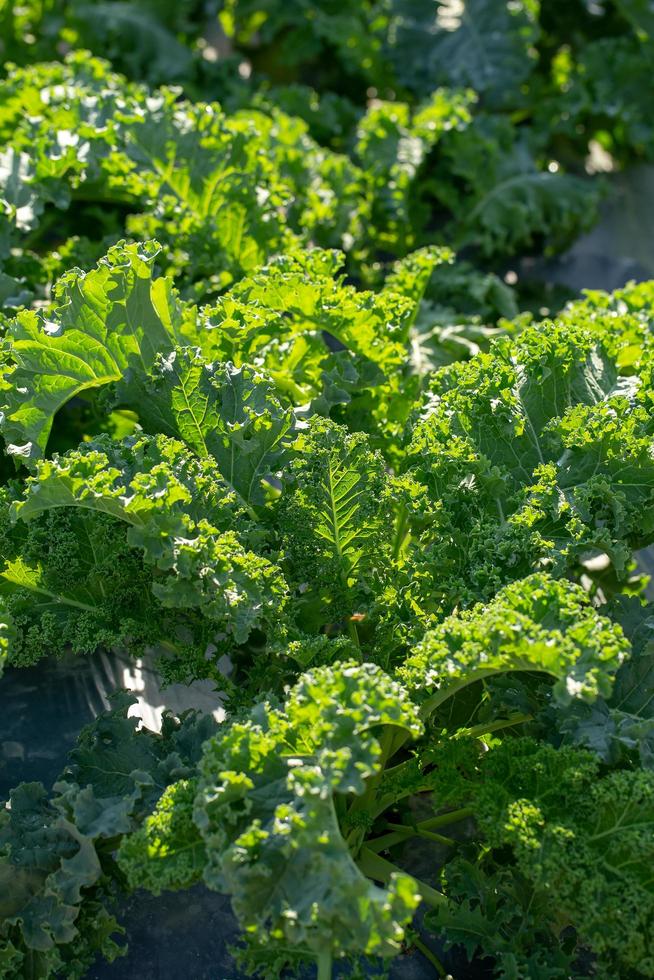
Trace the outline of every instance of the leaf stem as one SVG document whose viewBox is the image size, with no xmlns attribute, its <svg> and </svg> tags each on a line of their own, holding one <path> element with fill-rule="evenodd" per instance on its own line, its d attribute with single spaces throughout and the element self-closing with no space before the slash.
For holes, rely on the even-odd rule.
<svg viewBox="0 0 654 980">
<path fill-rule="evenodd" d="M 317 980 L 331 980 L 332 976 L 332 952 L 328 950 L 318 954 L 317 961 Z"/>
<path fill-rule="evenodd" d="M 389 830 L 405 833 L 409 836 L 417 836 L 427 840 L 443 844 L 447 846 L 453 846 L 457 843 L 453 839 L 429 830 L 421 829 L 417 827 L 413 828 L 406 825 L 391 823 L 387 823 L 385 827 Z"/>
<path fill-rule="evenodd" d="M 355 812 L 368 810 L 372 805 L 384 770 L 384 766 L 394 736 L 395 728 L 391 726 L 386 726 L 380 736 L 379 741 L 381 752 L 379 760 L 379 770 L 377 774 L 368 778 L 364 792 L 360 795 L 355 797 L 352 802 L 349 809 L 350 812 Z"/>
<path fill-rule="evenodd" d="M 506 719 L 500 719 L 494 722 L 486 723 L 482 723 L 466 729 L 462 729 L 457 735 L 464 737 L 478 737 L 501 730 L 519 725 L 533 720 L 533 714 L 519 714 Z"/>
<path fill-rule="evenodd" d="M 500 673 L 517 673 L 530 669 L 528 665 L 521 665 L 513 668 L 489 668 L 476 670 L 469 675 L 457 681 L 438 690 L 423 702 L 419 710 L 421 719 L 426 719 L 440 707 L 444 702 L 475 682 Z M 411 737 L 408 732 L 402 731 L 397 734 L 388 757 L 392 758 Z M 485 733 L 489 731 L 487 726 Z"/>
<path fill-rule="evenodd" d="M 377 854 L 365 846 L 360 852 L 357 863 L 362 872 L 367 876 L 388 885 L 393 874 L 406 874 L 401 868 Z M 448 903 L 447 897 L 429 885 L 410 875 L 414 879 L 423 900 L 434 908 L 438 908 Z"/>
<path fill-rule="evenodd" d="M 413 936 L 413 944 L 418 951 L 433 965 L 437 972 L 439 977 L 443 978 L 447 977 L 446 971 L 439 959 L 435 955 L 418 936 Z"/>
<path fill-rule="evenodd" d="M 359 654 L 359 659 L 362 663 L 362 657 L 361 652 L 360 641 L 356 624 L 351 617 L 348 617 L 347 622 L 348 633 L 352 641 L 356 647 Z"/>
<path fill-rule="evenodd" d="M 394 560 L 398 559 L 408 535 L 407 522 L 408 524 L 408 513 L 405 505 L 401 503 L 397 516 L 396 527 L 392 555 Z"/>
<path fill-rule="evenodd" d="M 466 819 L 474 814 L 473 807 L 463 807 L 428 819 L 417 824 L 419 828 L 432 830 L 444 826 Z"/>
<path fill-rule="evenodd" d="M 160 639 L 157 643 L 158 646 L 169 652 L 174 653 L 180 653 L 180 648 L 170 640 Z"/>
<path fill-rule="evenodd" d="M 421 836 L 426 832 L 432 832 L 444 826 L 461 821 L 473 815 L 474 811 L 471 807 L 464 807 L 420 822 L 414 826 L 404 825 L 392 825 L 395 829 L 391 832 L 366 841 L 365 848 L 376 853 L 390 848 L 396 844 L 401 843 L 412 837 Z"/>
</svg>

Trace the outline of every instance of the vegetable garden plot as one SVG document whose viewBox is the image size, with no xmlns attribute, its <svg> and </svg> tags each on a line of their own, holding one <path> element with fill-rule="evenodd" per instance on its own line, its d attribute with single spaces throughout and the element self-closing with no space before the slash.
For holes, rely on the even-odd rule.
<svg viewBox="0 0 654 980">
<path fill-rule="evenodd" d="M 431 976 L 654 977 L 653 611 L 634 556 L 654 543 L 653 282 L 588 293 L 555 309 L 552 295 L 503 273 L 527 250 L 561 249 L 587 224 L 602 182 L 581 170 L 592 142 L 617 166 L 649 155 L 651 138 L 642 102 L 651 24 L 643 4 L 580 5 L 574 30 L 535 4 L 439 4 L 436 22 L 419 5 L 359 6 L 350 18 L 326 3 L 258 9 L 237 1 L 220 7 L 232 52 L 221 58 L 211 4 L 163 12 L 146 3 L 105 3 L 106 23 L 74 2 L 3 7 L 7 64 L 0 86 L 0 237 L 2 482 L 0 486 L 0 649 L 8 681 L 49 684 L 46 658 L 59 658 L 72 679 L 96 657 L 153 658 L 163 685 L 201 683 L 223 693 L 225 720 L 198 711 L 166 713 L 159 732 L 139 728 L 128 692 L 83 725 L 69 754 L 39 782 L 16 782 L 0 815 L 0 977 L 99 977 L 124 950 L 119 919 L 133 916 L 137 950 L 162 905 L 165 924 L 187 898 L 197 912 L 197 936 L 216 930 L 215 912 L 234 930 L 233 957 L 210 945 L 214 969 L 236 977 Z M 135 29 L 123 51 L 124 19 L 149 26 L 158 61 Z M 195 948 L 186 969 L 209 976 L 212 967 Z M 613 101 L 606 99 L 599 64 L 611 65 Z M 156 969 L 176 973 L 179 963 L 163 954 Z M 83 44 L 112 57 L 113 65 L 82 51 Z"/>
</svg>

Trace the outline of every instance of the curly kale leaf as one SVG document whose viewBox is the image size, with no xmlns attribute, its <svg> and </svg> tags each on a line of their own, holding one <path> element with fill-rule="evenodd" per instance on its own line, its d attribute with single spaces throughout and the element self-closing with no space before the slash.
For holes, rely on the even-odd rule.
<svg viewBox="0 0 654 980">
<path fill-rule="evenodd" d="M 36 171 L 27 191 L 36 223 L 44 201 L 54 196 L 56 205 L 67 208 L 72 196 L 82 199 L 77 208 L 85 208 L 85 184 L 114 206 L 115 226 L 137 240 L 156 237 L 163 245 L 162 262 L 189 294 L 201 296 L 218 292 L 271 257 L 305 240 L 328 246 L 349 246 L 363 237 L 370 211 L 369 190 L 363 172 L 346 157 L 319 146 L 308 134 L 306 124 L 272 106 L 266 111 L 253 108 L 227 116 L 218 104 L 181 102 L 178 91 L 163 87 L 152 92 L 111 72 L 108 64 L 78 51 L 68 55 L 63 63 L 32 65 L 29 70 L 14 69 L 0 87 L 5 112 L 0 114 L 0 131 L 12 144 L 12 151 L 27 154 Z M 23 233 L 12 219 L 8 225 L 9 242 L 20 241 Z M 131 213 L 126 218 L 119 211 L 127 204 Z"/>
<path fill-rule="evenodd" d="M 197 779 L 177 781 L 168 787 L 157 802 L 154 812 L 145 819 L 141 828 L 123 840 L 119 855 L 119 863 L 129 882 L 135 887 L 145 888 L 156 896 L 165 890 L 186 888 L 200 881 L 206 864 L 206 851 L 204 842 L 193 820 L 193 810 L 197 787 Z"/>
<path fill-rule="evenodd" d="M 606 36 L 591 40 L 579 48 L 573 57 L 563 51 L 554 62 L 552 92 L 534 107 L 534 123 L 537 128 L 547 127 L 551 134 L 563 135 L 584 153 L 590 142 L 609 149 L 611 158 L 626 162 L 636 156 L 651 160 L 654 149 L 654 131 L 648 107 L 648 72 L 654 50 L 650 31 L 650 38 L 639 35 Z M 629 6 L 640 6 L 644 13 L 649 5 L 636 3 Z"/>
<path fill-rule="evenodd" d="M 514 100 L 520 101 L 520 88 L 532 72 L 535 62 L 534 46 L 539 38 L 538 0 L 523 0 L 513 5 L 500 0 L 468 0 L 456 6 L 442 0 L 430 7 L 416 0 L 397 0 L 393 4 L 386 44 L 386 52 L 402 87 L 420 95 L 432 90 L 437 85 L 468 86 L 483 96 L 485 103 L 495 108 L 514 107 Z"/>
<path fill-rule="evenodd" d="M 210 520 L 221 530 L 242 524 L 242 508 L 233 492 L 225 483 L 214 460 L 198 458 L 179 442 L 163 435 L 138 435 L 115 441 L 103 435 L 71 452 L 39 463 L 35 475 L 28 478 L 25 484 L 25 498 L 14 505 L 15 514 L 26 520 L 44 511 L 64 506 L 81 507 L 102 512 L 124 521 L 136 528 L 145 528 L 151 522 L 165 526 L 166 521 L 174 528 L 205 519 Z M 154 536 L 150 546 L 155 549 L 156 543 Z"/>
<path fill-rule="evenodd" d="M 500 980 L 516 980 L 523 977 L 532 980 L 578 980 L 586 974 L 578 969 L 579 951 L 574 941 L 566 934 L 558 934 L 555 924 L 551 922 L 552 906 L 547 893 L 536 890 L 530 882 L 511 868 L 496 864 L 486 855 L 477 862 L 458 855 L 441 872 L 441 885 L 451 901 L 427 912 L 424 923 L 436 932 L 447 949 L 455 947 L 464 950 L 469 962 L 473 963 L 481 956 L 492 958 L 493 976 Z"/>
<path fill-rule="evenodd" d="M 573 704 L 544 715 L 541 722 L 546 726 L 554 726 L 556 734 L 562 733 L 565 744 L 579 745 L 597 753 L 602 760 L 611 765 L 617 765 L 637 759 L 642 767 L 649 770 L 654 769 L 654 701 L 652 694 L 654 687 L 654 610 L 651 604 L 643 604 L 637 597 L 621 596 L 614 597 L 605 611 L 620 625 L 631 643 L 631 655 L 618 670 L 610 697 L 600 698 L 592 705 Z"/>
<path fill-rule="evenodd" d="M 347 421 L 351 428 L 368 431 L 375 444 L 396 467 L 400 465 L 402 454 L 402 433 L 431 372 L 444 364 L 471 357 L 481 349 L 487 349 L 493 338 L 514 330 L 514 325 L 504 322 L 500 328 L 485 325 L 473 309 L 496 321 L 499 315 L 516 316 L 518 311 L 510 290 L 495 275 L 478 273 L 465 263 L 453 264 L 454 254 L 448 249 L 429 246 L 411 253 L 395 263 L 385 281 L 384 292 L 398 293 L 412 301 L 412 311 L 404 323 L 400 338 L 404 347 L 403 364 L 385 379 L 384 384 L 373 392 L 362 393 L 341 411 L 331 413 L 339 421 Z"/>
<path fill-rule="evenodd" d="M 364 169 L 373 187 L 372 219 L 377 248 L 381 245 L 394 254 L 402 254 L 415 246 L 428 211 L 420 199 L 418 177 L 430 153 L 449 130 L 464 130 L 471 123 L 471 108 L 476 98 L 474 92 L 438 89 L 414 110 L 408 103 L 374 100 L 358 124 L 353 156 Z"/>
<path fill-rule="evenodd" d="M 37 178 L 42 181 L 67 175 L 74 187 L 83 179 L 97 181 L 103 159 L 119 138 L 118 107 L 126 97 L 133 98 L 145 89 L 127 83 L 126 79 L 112 71 L 108 62 L 92 57 L 85 51 L 70 51 L 63 61 L 40 62 L 36 61 L 24 66 L 9 65 L 6 75 L 0 82 L 0 139 L 29 154 L 35 165 Z"/>
<path fill-rule="evenodd" d="M 422 379 L 439 368 L 456 361 L 469 359 L 481 351 L 488 349 L 492 340 L 507 333 L 517 333 L 520 328 L 519 320 L 512 322 L 519 312 L 516 297 L 512 289 L 496 274 L 480 272 L 465 261 L 447 264 L 440 264 L 431 277 L 410 334 L 408 357 L 411 373 Z"/>
<path fill-rule="evenodd" d="M 205 883 L 230 894 L 242 925 L 258 943 L 290 942 L 320 953 L 370 952 L 388 956 L 398 951 L 404 927 L 420 900 L 411 877 L 396 873 L 385 890 L 370 883 L 357 868 L 338 827 L 337 800 L 347 794 L 360 795 L 381 767 L 380 729 L 387 725 L 414 735 L 422 730 L 414 707 L 395 682 L 373 665 L 344 664 L 335 668 L 320 668 L 303 675 L 280 710 L 264 704 L 254 708 L 248 721 L 235 722 L 205 745 L 193 815 L 199 836 L 191 837 L 186 784 L 170 790 L 142 830 L 122 843 L 118 859 L 132 885 L 179 887 L 189 879 L 189 862 L 174 859 L 185 839 L 193 849 L 203 841 L 206 850 Z M 173 817 L 178 799 L 179 819 Z"/>
<path fill-rule="evenodd" d="M 98 648 L 129 647 L 133 653 L 174 633 L 177 625 L 173 617 L 152 594 L 152 571 L 144 564 L 142 554 L 128 545 L 125 526 L 108 517 L 88 511 L 52 510 L 26 525 L 11 524 L 7 506 L 2 508 L 4 524 L 0 537 L 0 601 L 4 615 L 13 623 L 13 632 L 8 638 L 8 661 L 14 665 L 31 665 L 43 656 L 61 656 L 70 649 L 75 653 L 91 653 Z"/>
<path fill-rule="evenodd" d="M 177 348 L 168 355 L 160 355 L 133 403 L 145 428 L 154 433 L 159 432 L 179 438 L 201 457 L 214 457 L 222 477 L 248 507 L 265 503 L 262 481 L 275 476 L 282 467 L 294 425 L 292 410 L 281 403 L 268 376 L 245 365 L 237 368 L 232 363 L 206 364 L 198 348 Z"/>
<path fill-rule="evenodd" d="M 3 388 L 3 433 L 10 453 L 32 465 L 44 452 L 55 413 L 68 401 L 80 392 L 120 381 L 131 371 L 146 371 L 153 366 L 157 354 L 194 338 L 186 336 L 180 307 L 169 279 L 152 279 L 153 266 L 159 251 L 155 242 L 141 245 L 116 245 L 89 274 L 75 269 L 60 280 L 55 294 L 57 309 L 51 317 L 29 311 L 20 312 L 10 328 L 10 354 L 16 364 L 5 376 Z"/>
<path fill-rule="evenodd" d="M 28 232 L 36 226 L 47 200 L 47 193 L 34 183 L 34 168 L 28 155 L 10 147 L 0 152 L 0 259 L 6 259 L 11 253 L 11 248 L 20 233 Z"/>
<path fill-rule="evenodd" d="M 498 749 L 492 750 L 482 764 L 483 781 L 475 794 L 474 806 L 481 830 L 492 848 L 510 847 L 518 870 L 540 895 L 546 895 L 559 923 L 573 925 L 582 941 L 594 951 L 607 975 L 622 975 L 631 970 L 648 977 L 654 976 L 654 885 L 651 872 L 654 843 L 654 775 L 650 772 L 622 770 L 600 775 L 597 757 L 577 749 L 556 750 L 530 740 L 507 741 Z"/>
<path fill-rule="evenodd" d="M 414 563 L 431 587 L 415 596 L 424 609 L 437 611 L 440 596 L 445 609 L 491 596 L 505 583 L 544 567 L 562 575 L 585 559 L 605 552 L 620 576 L 625 574 L 633 548 L 647 544 L 654 535 L 654 523 L 649 519 L 654 499 L 654 465 L 651 452 L 652 418 L 649 402 L 651 386 L 645 367 L 639 375 L 621 379 L 617 360 L 621 337 L 611 332 L 609 317 L 605 326 L 598 321 L 577 326 L 568 322 L 538 325 L 525 330 L 516 341 L 499 340 L 488 353 L 436 372 L 415 423 L 407 453 L 411 473 L 425 488 L 424 502 L 416 501 Z"/>
<path fill-rule="evenodd" d="M 466 129 L 446 134 L 440 147 L 441 155 L 430 189 L 454 219 L 445 230 L 446 237 L 457 247 L 473 246 L 487 256 L 518 253 L 544 241 L 546 251 L 555 251 L 563 248 L 593 224 L 599 197 L 598 186 L 573 174 L 549 171 L 529 131 L 515 127 L 505 116 L 479 114 Z"/>
<path fill-rule="evenodd" d="M 651 375 L 652 325 L 652 311 L 654 307 L 654 291 L 651 282 L 636 283 L 632 281 L 622 288 L 609 293 L 598 290 L 583 290 L 583 297 L 567 304 L 560 314 L 559 319 L 574 329 L 582 327 L 595 334 L 601 344 L 609 344 L 620 374 L 627 376 L 642 373 L 646 380 Z"/>
<path fill-rule="evenodd" d="M 395 262 L 384 283 L 384 289 L 401 295 L 413 301 L 413 313 L 409 321 L 408 326 L 412 325 L 417 315 L 421 301 L 433 279 L 454 263 L 455 256 L 451 249 L 443 247 L 427 246 L 413 252 Z"/>
<path fill-rule="evenodd" d="M 630 646 L 620 627 L 595 611 L 582 587 L 566 581 L 556 581 L 546 575 L 535 574 L 504 588 L 491 603 L 449 616 L 438 628 L 427 632 L 397 673 L 411 692 L 423 702 L 423 713 L 433 710 L 458 691 L 479 680 L 512 671 L 542 672 L 556 679 L 552 691 L 555 700 L 564 704 L 576 699 L 592 702 L 600 695 L 609 695 L 616 672 L 628 655 Z"/>
<path fill-rule="evenodd" d="M 270 4 L 264 12 L 251 0 L 225 0 L 221 14 L 221 23 L 228 36 L 236 43 L 247 47 L 260 45 L 279 61 L 279 65 L 299 66 L 318 52 L 328 51 L 330 60 L 334 49 L 348 74 L 362 73 L 364 78 L 374 83 L 384 71 L 384 63 L 380 59 L 380 40 L 370 28 L 370 18 L 381 13 L 376 3 L 366 0 L 357 8 L 344 8 L 330 0 L 317 3 L 308 8 L 305 0 L 292 0 L 287 4 Z M 306 16 L 309 8 L 312 16 Z"/>
<path fill-rule="evenodd" d="M 240 362 L 266 356 L 266 350 L 273 340 L 292 342 L 303 336 L 327 334 L 360 358 L 373 362 L 382 371 L 390 371 L 402 361 L 402 334 L 414 308 L 415 300 L 391 289 L 378 294 L 367 291 L 359 291 L 344 282 L 344 276 L 338 273 L 344 258 L 337 252 L 318 248 L 279 257 L 239 282 L 211 308 L 205 311 L 209 332 L 214 331 L 216 356 Z M 271 363 L 279 374 L 279 386 L 284 386 L 283 372 L 279 371 L 279 354 Z M 323 358 L 329 352 L 323 345 Z"/>
<path fill-rule="evenodd" d="M 207 846 L 209 864 L 204 877 L 210 886 L 225 887 L 232 894 L 235 910 L 243 925 L 262 939 L 279 931 L 287 939 L 317 951 L 329 949 L 338 954 L 349 950 L 393 954 L 416 903 L 415 887 L 408 876 L 395 875 L 386 892 L 369 883 L 357 869 L 339 832 L 334 797 L 346 793 L 362 794 L 367 780 L 380 770 L 381 746 L 371 730 L 387 724 L 415 734 L 420 730 L 415 709 L 395 683 L 371 665 L 334 667 L 303 675 L 281 711 L 254 712 L 253 721 L 234 726 L 225 738 L 209 742 L 202 762 L 196 819 Z"/>
<path fill-rule="evenodd" d="M 135 701 L 134 695 L 120 692 L 112 696 L 112 707 L 83 729 L 69 757 L 70 761 L 63 774 L 65 780 L 92 792 L 94 798 L 99 800 L 132 798 L 132 810 L 137 821 L 150 812 L 165 788 L 176 780 L 191 778 L 201 756 L 203 742 L 216 733 L 217 723 L 211 715 L 187 712 L 179 720 L 165 711 L 160 734 L 139 726 L 139 718 L 131 715 L 130 710 Z"/>
<path fill-rule="evenodd" d="M 0 880 L 3 884 L 0 902 L 0 963 L 7 980 L 18 980 L 27 975 L 44 978 L 60 975 L 82 980 L 98 954 L 110 960 L 125 951 L 114 939 L 122 930 L 110 911 L 125 884 L 115 864 L 113 853 L 122 836 L 138 828 L 168 784 L 189 777 L 200 757 L 202 743 L 217 730 L 213 717 L 189 713 L 179 721 L 165 714 L 161 735 L 138 728 L 138 719 L 127 717 L 134 698 L 123 693 L 114 697 L 114 707 L 84 729 L 63 776 L 65 781 L 57 782 L 50 797 L 39 783 L 22 784 L 11 793 L 10 807 L 0 813 Z"/>
<path fill-rule="evenodd" d="M 146 562 L 163 574 L 153 577 L 153 593 L 165 606 L 180 609 L 195 609 L 239 643 L 246 641 L 253 629 L 273 628 L 281 624 L 287 588 L 280 570 L 268 560 L 243 546 L 238 534 L 239 526 L 247 539 L 250 527 L 235 496 L 223 480 L 213 459 L 200 460 L 189 453 L 183 445 L 164 436 L 151 437 L 137 436 L 116 443 L 103 437 L 63 456 L 40 462 L 35 475 L 28 480 L 25 498 L 14 505 L 14 513 L 24 521 L 49 510 L 65 507 L 81 508 L 109 515 L 128 524 L 127 541 L 131 547 L 142 549 Z"/>
<path fill-rule="evenodd" d="M 143 204 L 149 212 L 128 217 L 126 231 L 141 240 L 158 234 L 166 249 L 166 260 L 175 272 L 187 266 L 186 278 L 191 281 L 216 271 L 216 256 L 224 270 L 215 283 L 223 286 L 241 271 L 252 267 L 296 241 L 282 217 L 281 206 L 286 203 L 291 189 L 258 127 L 240 127 L 238 120 L 228 121 L 219 107 L 180 102 L 176 91 L 161 88 L 153 94 L 145 87 L 132 84 L 110 71 L 107 63 L 75 51 L 61 64 L 38 65 L 13 72 L 2 86 L 8 105 L 7 135 L 15 147 L 27 151 L 36 164 L 36 192 L 55 186 L 60 208 L 68 205 L 71 191 L 89 182 L 102 189 L 109 203 Z"/>
<path fill-rule="evenodd" d="M 4 606 L 0 611 L 0 677 L 15 645 L 18 634 L 13 618 L 8 610 Z"/>
<path fill-rule="evenodd" d="M 68 964 L 74 977 L 83 977 L 83 970 L 74 970 L 74 961 L 80 959 L 87 969 L 98 951 L 111 960 L 121 952 L 111 935 L 122 930 L 106 908 L 110 895 L 104 887 L 102 868 L 95 843 L 129 828 L 123 817 L 128 807 L 127 801 L 110 817 L 106 813 L 103 826 L 84 832 L 75 823 L 75 803 L 66 784 L 61 784 L 59 794 L 51 800 L 40 783 L 26 783 L 12 791 L 9 809 L 0 815 L 0 880 L 3 884 L 0 905 L 0 950 L 14 952 L 13 970 L 7 976 L 24 976 L 19 967 L 31 965 L 30 975 L 41 977 L 52 976 Z M 94 928 L 78 913 L 85 904 L 97 914 L 97 923 Z M 79 926 L 91 926 L 83 936 Z"/>
<path fill-rule="evenodd" d="M 190 279 L 216 275 L 216 285 L 224 285 L 263 262 L 270 255 L 292 246 L 297 239 L 283 221 L 283 209 L 293 192 L 274 160 L 274 148 L 265 145 L 265 134 L 257 127 L 242 124 L 238 118 L 228 119 L 217 104 L 178 102 L 171 90 L 161 89 L 149 104 L 149 111 L 143 112 L 144 95 L 132 102 L 129 124 L 121 127 L 122 159 L 116 153 L 107 163 L 111 183 L 143 201 L 149 210 L 127 221 L 128 232 L 137 238 L 157 237 L 165 244 L 173 269 L 191 263 Z M 220 277 L 213 271 L 221 267 Z"/>
<path fill-rule="evenodd" d="M 212 716 L 187 711 L 178 721 L 168 711 L 164 714 L 161 733 L 157 734 L 139 727 L 139 719 L 129 715 L 134 697 L 121 693 L 111 698 L 115 706 L 82 731 L 64 774 L 72 787 L 83 786 L 76 796 L 75 822 L 78 827 L 99 827 L 128 808 L 120 824 L 112 827 L 112 837 L 136 830 L 151 811 L 163 792 L 191 778 L 201 756 L 203 742 L 215 733 L 217 725 Z"/>
<path fill-rule="evenodd" d="M 293 459 L 286 477 L 287 484 L 276 512 L 285 569 L 307 608 L 322 623 L 334 623 L 356 612 L 362 619 L 369 613 L 392 562 L 395 508 L 391 481 L 380 454 L 372 451 L 364 433 L 351 434 L 331 421 L 314 417 L 306 431 L 300 434 L 293 448 Z"/>
<path fill-rule="evenodd" d="M 159 249 L 154 242 L 139 246 L 116 245 L 91 273 L 72 272 L 59 281 L 57 297 L 60 306 L 50 319 L 28 312 L 19 315 L 12 328 L 9 354 L 17 363 L 5 376 L 5 439 L 30 438 L 23 446 L 9 442 L 9 452 L 33 462 L 43 452 L 56 410 L 82 391 L 112 385 L 115 404 L 136 410 L 147 430 L 179 437 L 200 456 L 215 455 L 225 477 L 247 504 L 264 502 L 260 481 L 278 469 L 284 441 L 293 425 L 292 413 L 279 402 L 267 377 L 248 367 L 205 364 L 198 348 L 178 346 L 195 338 L 209 342 L 212 333 L 195 329 L 175 295 L 170 280 L 152 276 Z"/>
<path fill-rule="evenodd" d="M 207 327 L 202 343 L 210 357 L 261 366 L 272 377 L 278 389 L 304 411 L 368 422 L 373 409 L 381 422 L 391 409 L 404 423 L 414 392 L 403 384 L 409 332 L 417 314 L 431 271 L 442 263 L 451 260 L 450 251 L 431 247 L 416 251 L 397 263 L 380 292 L 358 291 L 338 273 L 343 259 L 339 253 L 320 249 L 279 257 L 237 284 L 212 307 L 202 312 Z"/>
<path fill-rule="evenodd" d="M 133 77 L 144 78 L 152 83 L 186 79 L 193 74 L 193 56 L 190 48 L 181 41 L 182 28 L 190 26 L 185 11 L 172 4 L 137 4 L 125 1 L 117 6 L 103 2 L 91 4 L 82 2 L 68 5 L 66 18 L 70 29 L 76 32 L 78 45 L 101 53 Z"/>
<path fill-rule="evenodd" d="M 244 273 L 249 273 L 254 265 L 286 250 L 299 241 L 325 248 L 340 248 L 359 255 L 371 244 L 367 224 L 370 218 L 371 198 L 367 175 L 346 155 L 333 152 L 317 144 L 307 132 L 307 126 L 295 113 L 288 115 L 277 102 L 258 111 L 259 99 L 255 96 L 253 103 L 248 100 L 247 109 L 237 113 L 229 119 L 229 130 L 246 136 L 254 162 L 263 157 L 269 157 L 268 173 L 264 172 L 268 197 L 259 190 L 256 194 L 258 207 L 262 212 L 261 226 L 256 229 L 257 238 L 264 244 L 258 251 L 263 258 L 242 267 Z M 285 207 L 283 212 L 273 212 L 278 201 L 271 192 L 275 185 L 274 179 L 281 183 Z M 284 239 L 275 247 L 275 240 L 266 241 L 278 224 L 285 230 Z M 247 248 L 240 247 L 237 257 L 244 251 L 247 257 Z"/>
</svg>

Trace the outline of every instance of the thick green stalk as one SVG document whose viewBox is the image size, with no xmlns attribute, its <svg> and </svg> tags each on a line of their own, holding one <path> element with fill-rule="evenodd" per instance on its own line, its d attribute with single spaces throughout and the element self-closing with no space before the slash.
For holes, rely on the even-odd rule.
<svg viewBox="0 0 654 980">
<path fill-rule="evenodd" d="M 347 623 L 348 627 L 348 631 L 350 638 L 354 644 L 357 649 L 359 657 L 359 661 L 363 663 L 360 647 L 360 642 L 356 625 L 352 618 L 348 617 Z"/>
<path fill-rule="evenodd" d="M 386 828 L 391 831 L 396 831 L 404 833 L 410 832 L 406 836 L 417 836 L 422 838 L 428 840 L 448 846 L 454 846 L 456 842 L 453 839 L 429 830 L 409 827 L 405 825 L 392 823 L 387 823 Z"/>
<path fill-rule="evenodd" d="M 386 885 L 390 882 L 392 875 L 397 873 L 406 874 L 401 868 L 365 847 L 361 849 L 357 863 L 362 872 L 367 876 Z M 438 908 L 449 902 L 446 896 L 422 881 L 414 878 L 423 900 L 434 908 Z"/>
<path fill-rule="evenodd" d="M 390 751 L 396 729 L 387 726 L 383 731 L 380 737 L 381 756 L 379 762 L 379 773 L 375 776 L 368 779 L 366 783 L 366 787 L 363 794 L 354 798 L 350 807 L 350 812 L 364 811 L 372 808 L 373 803 L 379 783 L 384 772 L 384 767 Z"/>
<path fill-rule="evenodd" d="M 414 826 L 394 825 L 396 829 L 391 832 L 366 841 L 366 849 L 375 852 L 382 851 L 416 836 L 421 836 L 426 832 L 432 832 L 438 828 L 463 820 L 473 815 L 474 811 L 469 807 L 465 807 L 420 822 Z"/>
<path fill-rule="evenodd" d="M 331 951 L 326 951 L 318 954 L 317 965 L 317 980 L 331 980 L 332 976 L 332 956 Z"/>
<path fill-rule="evenodd" d="M 418 828 L 433 830 L 440 827 L 448 825 L 452 823 L 458 822 L 473 815 L 474 811 L 472 807 L 463 807 L 428 819 L 417 824 Z"/>
<path fill-rule="evenodd" d="M 477 738 L 494 732 L 526 723 L 534 719 L 532 714 L 519 714 L 507 719 L 500 719 L 494 722 L 482 723 L 461 731 L 461 736 Z"/>
</svg>

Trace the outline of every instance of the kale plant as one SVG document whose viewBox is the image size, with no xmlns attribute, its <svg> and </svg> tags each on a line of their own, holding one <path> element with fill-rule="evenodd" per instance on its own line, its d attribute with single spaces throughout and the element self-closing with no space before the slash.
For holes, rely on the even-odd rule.
<svg viewBox="0 0 654 980">
<path fill-rule="evenodd" d="M 439 975 L 479 967 L 504 980 L 654 977 L 654 614 L 635 555 L 654 543 L 654 283 L 630 284 L 612 294 L 592 290 L 543 319 L 503 274 L 520 255 L 560 251 L 593 221 L 601 183 L 590 171 L 651 159 L 652 14 L 648 3 L 363 0 L 352 7 L 326 0 L 192 2 L 30 0 L 0 7 L 0 437 L 0 668 L 13 672 L 56 657 L 74 667 L 99 650 L 149 658 L 165 683 L 205 681 L 221 693 L 227 718 L 166 713 L 158 734 L 139 727 L 126 693 L 85 729 L 53 786 L 22 782 L 0 810 L 0 977 L 85 978 L 97 957 L 124 953 L 120 905 L 138 888 L 155 894 L 201 885 L 229 896 L 243 936 L 235 957 L 244 976 L 369 976 L 415 946 Z"/>
</svg>

